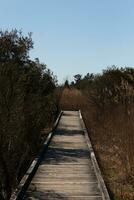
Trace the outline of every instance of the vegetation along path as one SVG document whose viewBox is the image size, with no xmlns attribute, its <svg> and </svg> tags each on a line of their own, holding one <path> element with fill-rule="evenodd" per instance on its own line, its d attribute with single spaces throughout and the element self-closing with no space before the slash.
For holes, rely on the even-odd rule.
<svg viewBox="0 0 134 200">
<path fill-rule="evenodd" d="M 105 185 L 97 167 L 97 163 L 93 162 L 91 154 L 95 154 L 90 152 L 90 141 L 88 141 L 82 122 L 82 118 L 80 112 L 76 111 L 64 111 L 61 117 L 60 121 L 48 148 L 38 169 L 30 184 L 26 193 L 24 199 L 39 199 L 43 200 L 60 199 L 73 200 L 71 199 L 86 200 L 108 200 L 109 198 Z"/>
</svg>

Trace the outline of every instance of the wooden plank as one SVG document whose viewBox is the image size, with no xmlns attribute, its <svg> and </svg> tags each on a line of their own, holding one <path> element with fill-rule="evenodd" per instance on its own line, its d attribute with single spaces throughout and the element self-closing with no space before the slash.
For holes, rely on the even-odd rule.
<svg viewBox="0 0 134 200">
<path fill-rule="evenodd" d="M 76 111 L 64 111 L 59 123 L 59 124 L 46 153 L 30 185 L 26 194 L 25 199 L 42 199 L 49 200 L 53 199 L 80 200 L 102 200 L 102 196 L 98 182 L 98 180 L 95 173 L 94 168 L 89 155 L 89 149 L 86 142 L 82 129 L 80 122 L 79 113 Z"/>
<path fill-rule="evenodd" d="M 39 192 L 35 191 L 37 192 L 32 192 L 28 194 L 29 196 L 29 198 L 26 197 L 25 199 L 34 200 L 102 200 L 102 197 L 100 196 L 92 196 L 94 195 L 88 196 L 82 196 L 78 195 L 80 196 L 75 195 L 74 197 L 74 195 L 66 196 L 65 195 L 61 193 L 62 194 L 58 194 L 53 192 L 49 193 L 51 192 L 46 193 L 48 192 L 45 193 Z"/>
</svg>

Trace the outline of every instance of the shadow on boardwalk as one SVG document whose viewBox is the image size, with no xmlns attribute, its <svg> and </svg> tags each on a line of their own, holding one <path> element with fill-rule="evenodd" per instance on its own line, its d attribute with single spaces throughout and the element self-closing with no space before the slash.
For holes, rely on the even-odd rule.
<svg viewBox="0 0 134 200">
<path fill-rule="evenodd" d="M 76 129 L 74 130 L 70 130 L 57 128 L 56 133 L 55 131 L 55 135 L 59 136 L 57 135 L 64 136 L 71 136 L 80 135 L 84 135 L 84 132 Z M 78 128 L 74 125 L 71 125 L 71 128 Z"/>
<path fill-rule="evenodd" d="M 36 187 L 33 192 L 32 188 L 31 191 L 29 188 L 29 191 L 25 196 L 23 199 L 24 200 L 45 200 L 43 199 L 48 200 L 54 200 L 52 199 L 58 200 L 62 200 L 60 199 L 64 200 L 68 200 L 68 199 L 65 195 L 65 193 L 63 197 L 63 195 L 58 193 L 53 190 L 45 190 L 45 192 L 39 191 L 40 190 L 36 191 Z"/>
<path fill-rule="evenodd" d="M 52 140 L 51 146 L 48 148 L 47 152 L 44 156 L 43 162 L 41 163 L 42 165 L 46 163 L 46 164 L 51 163 L 51 164 L 53 163 L 58 164 L 62 162 L 79 162 L 79 159 L 87 159 L 89 155 L 89 150 L 85 148 L 83 148 L 83 146 L 79 148 L 78 147 L 74 148 L 69 148 L 69 144 L 71 143 L 71 145 L 73 141 L 69 141 L 63 142 L 62 140 L 62 136 L 76 136 L 83 135 L 83 133 L 82 131 L 78 131 L 74 130 L 72 131 L 64 129 L 58 129 L 56 132 L 54 137 L 59 136 L 60 134 L 61 141 L 58 141 Z M 76 144 L 78 143 L 74 141 Z M 80 146 L 79 144 L 78 146 Z"/>
<path fill-rule="evenodd" d="M 77 159 L 83 159 L 87 158 L 88 155 L 89 157 L 89 152 L 88 150 L 78 149 L 71 149 L 55 148 L 49 148 L 47 154 L 45 156 L 45 160 L 40 164 L 45 164 L 46 162 L 46 164 L 50 163 L 52 164 L 53 162 L 57 164 L 61 162 L 78 162 Z"/>
</svg>

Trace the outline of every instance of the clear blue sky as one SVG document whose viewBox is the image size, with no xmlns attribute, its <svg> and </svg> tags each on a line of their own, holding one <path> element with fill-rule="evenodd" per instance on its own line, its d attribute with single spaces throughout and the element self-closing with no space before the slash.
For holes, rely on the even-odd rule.
<svg viewBox="0 0 134 200">
<path fill-rule="evenodd" d="M 0 0 L 0 28 L 9 30 L 13 28 L 22 29 L 23 33 L 33 32 L 34 48 L 30 54 L 31 58 L 39 57 L 40 61 L 46 63 L 51 70 L 57 75 L 59 80 L 61 81 L 68 76 L 69 77 L 78 73 L 84 74 L 94 72 L 101 72 L 101 70 L 113 64 L 120 66 L 127 66 L 134 67 L 134 0 Z"/>
</svg>

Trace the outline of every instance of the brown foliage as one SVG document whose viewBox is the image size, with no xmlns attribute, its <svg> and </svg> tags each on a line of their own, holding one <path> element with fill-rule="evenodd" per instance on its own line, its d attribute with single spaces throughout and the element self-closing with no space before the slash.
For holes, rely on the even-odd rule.
<svg viewBox="0 0 134 200">
<path fill-rule="evenodd" d="M 99 110 L 97 105 L 93 103 L 90 98 L 89 93 L 84 93 L 79 90 L 75 89 L 64 89 L 61 100 L 61 109 L 76 110 L 81 109 L 84 119 L 87 128 L 95 150 L 97 158 L 107 185 L 112 199 L 125 200 L 133 200 L 134 198 L 134 156 L 133 158 L 134 152 L 134 123 L 133 125 L 134 117 L 134 104 L 125 105 L 121 104 L 105 107 L 103 109 Z"/>
<path fill-rule="evenodd" d="M 60 106 L 62 110 L 78 110 L 83 106 L 84 100 L 83 96 L 79 90 L 72 88 L 68 89 L 70 88 L 65 88 L 62 93 L 61 99 L 60 102 Z"/>
<path fill-rule="evenodd" d="M 134 191 L 133 193 L 134 185 L 134 147 L 133 149 L 134 143 L 134 134 L 133 136 L 134 128 L 133 122 L 134 118 L 134 112 L 133 105 L 130 106 L 132 112 L 127 115 L 126 112 L 126 108 L 122 105 L 123 106 L 110 107 L 109 109 L 105 110 L 101 113 L 96 109 L 97 108 L 90 103 L 86 109 L 82 109 L 87 128 L 88 128 L 92 142 L 94 146 L 99 163 L 103 173 L 103 175 L 110 192 L 113 199 L 126 200 L 133 200 L 134 196 Z"/>
</svg>

